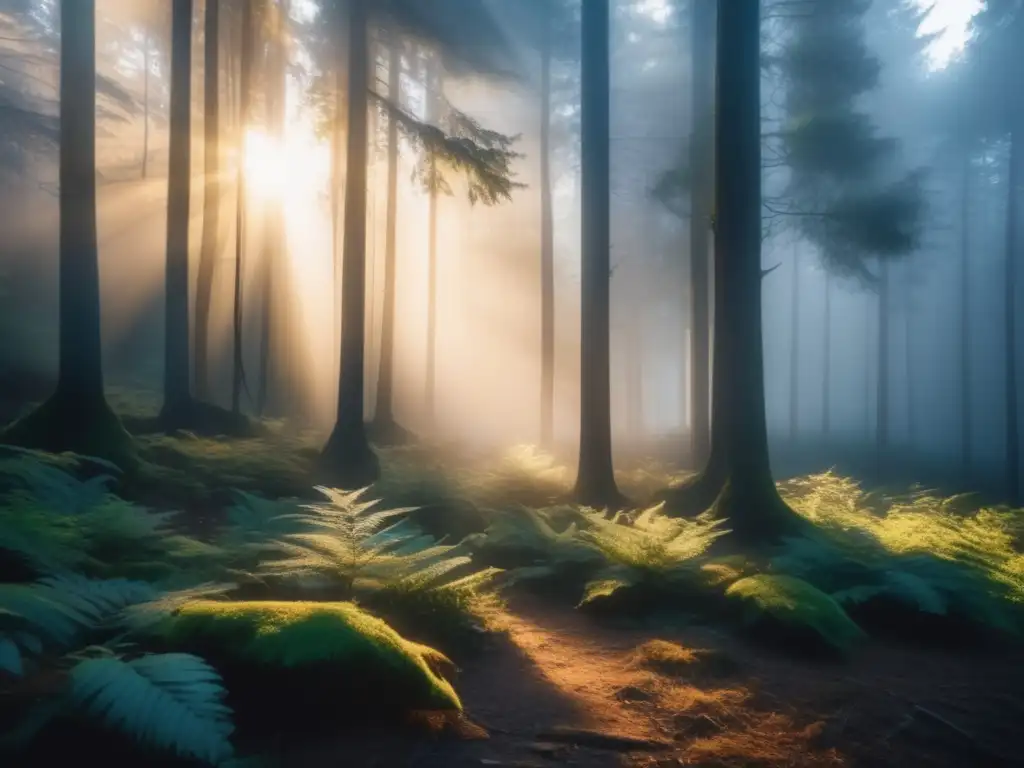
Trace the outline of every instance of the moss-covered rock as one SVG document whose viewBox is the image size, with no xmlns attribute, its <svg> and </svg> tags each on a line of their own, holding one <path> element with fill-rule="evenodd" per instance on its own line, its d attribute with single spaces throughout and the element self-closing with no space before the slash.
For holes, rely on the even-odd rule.
<svg viewBox="0 0 1024 768">
<path fill-rule="evenodd" d="M 740 579 L 729 586 L 725 594 L 742 608 L 745 622 L 766 639 L 783 643 L 789 650 L 849 652 L 865 633 L 847 614 L 838 602 L 806 581 L 785 575 L 757 574 Z"/>
<path fill-rule="evenodd" d="M 317 717 L 338 714 L 363 716 L 424 710 L 461 710 L 460 700 L 446 677 L 455 666 L 440 652 L 405 639 L 387 624 L 348 602 L 288 602 L 270 601 L 230 602 L 203 600 L 187 603 L 157 627 L 158 634 L 173 647 L 194 650 L 213 662 L 224 675 L 236 709 L 242 710 L 256 698 L 280 711 L 292 708 L 315 710 Z"/>
</svg>

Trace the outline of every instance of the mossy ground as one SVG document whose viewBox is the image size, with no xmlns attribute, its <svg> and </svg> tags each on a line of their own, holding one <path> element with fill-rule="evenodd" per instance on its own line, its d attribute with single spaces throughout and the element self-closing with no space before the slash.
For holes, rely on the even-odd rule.
<svg viewBox="0 0 1024 768">
<path fill-rule="evenodd" d="M 1013 742 L 1004 736 L 1023 713 L 1015 671 L 1024 668 L 1016 640 L 980 657 L 973 651 L 923 649 L 930 638 L 912 634 L 910 651 L 890 644 L 881 628 L 893 615 L 944 618 L 927 631 L 949 633 L 949 620 L 975 625 L 1012 618 L 1023 593 L 1020 512 L 915 492 L 888 496 L 866 493 L 850 480 L 828 473 L 780 483 L 780 493 L 817 534 L 812 546 L 792 545 L 776 553 L 702 556 L 673 565 L 662 542 L 645 558 L 642 546 L 615 568 L 662 570 L 672 578 L 630 582 L 599 622 L 570 609 L 600 562 L 574 560 L 567 531 L 586 522 L 566 501 L 572 474 L 556 461 L 524 447 L 497 458 L 445 460 L 415 445 L 381 450 L 383 474 L 371 494 L 395 505 L 421 505 L 432 511 L 421 519 L 434 535 L 481 535 L 497 522 L 518 519 L 524 504 L 547 521 L 555 540 L 538 539 L 504 567 L 558 564 L 547 582 L 576 593 L 571 601 L 555 602 L 544 588 L 540 600 L 522 600 L 529 582 L 509 587 L 510 609 L 494 608 L 505 634 L 486 635 L 471 655 L 447 638 L 438 642 L 465 667 L 456 685 L 470 716 L 493 728 L 491 742 L 468 745 L 409 743 L 395 732 L 345 731 L 345 746 L 288 736 L 310 719 L 282 702 L 304 702 L 317 712 L 368 712 L 364 699 L 338 698 L 320 661 L 301 669 L 247 659 L 243 650 L 305 628 L 329 657 L 342 646 L 318 643 L 345 622 L 327 603 L 194 603 L 177 618 L 223 629 L 174 638 L 176 643 L 194 642 L 223 655 L 236 702 L 278 705 L 264 725 L 281 738 L 280 756 L 321 754 L 308 765 L 381 764 L 401 765 L 415 751 L 425 767 L 534 760 L 538 749 L 587 767 L 618 764 L 621 756 L 587 746 L 543 741 L 549 726 L 602 729 L 670 745 L 630 757 L 633 765 L 708 764 L 727 766 L 887 765 L 890 754 L 906 765 L 988 765 Z M 211 438 L 188 434 L 136 436 L 139 466 L 121 477 L 118 492 L 156 509 L 181 511 L 179 521 L 203 535 L 217 528 L 236 489 L 271 497 L 310 497 L 322 435 L 293 435 L 272 424 L 257 438 Z M 796 626 L 849 651 L 847 659 L 822 666 L 791 658 L 796 644 L 765 650 L 743 622 L 730 620 L 735 599 L 792 631 L 792 613 L 811 617 Z M 647 463 L 619 473 L 620 486 L 639 504 L 677 477 L 664 469 Z M 450 683 L 430 669 L 440 661 L 412 641 L 398 639 L 399 658 L 428 674 L 427 703 L 446 701 Z M 409 637 L 421 641 L 408 608 L 399 600 L 377 607 Z M 97 471 L 60 456 L 51 460 L 86 477 Z M 889 600 L 888 613 L 877 614 L 878 600 Z M 879 733 L 888 739 L 886 750 L 877 749 Z M 566 577 L 580 567 L 591 575 Z M 649 584 L 662 590 L 653 601 Z"/>
<path fill-rule="evenodd" d="M 184 648 L 218 662 L 218 667 L 225 670 L 236 713 L 248 713 L 270 707 L 275 718 L 293 722 L 364 718 L 385 714 L 396 715 L 412 711 L 461 710 L 460 700 L 444 674 L 450 675 L 455 666 L 437 650 L 405 639 L 385 623 L 350 603 L 262 601 L 241 602 L 204 600 L 185 604 L 156 631 L 172 647 Z"/>
</svg>

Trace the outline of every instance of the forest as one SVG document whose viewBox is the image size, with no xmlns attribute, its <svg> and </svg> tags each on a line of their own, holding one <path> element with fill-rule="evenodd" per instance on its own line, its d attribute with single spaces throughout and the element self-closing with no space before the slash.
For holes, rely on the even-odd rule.
<svg viewBox="0 0 1024 768">
<path fill-rule="evenodd" d="M 106 767 L 582 768 L 1024 767 L 1018 734 L 1024 711 L 1024 490 L 1021 486 L 1018 265 L 1024 257 L 1024 0 L 0 0 L 0 766 L 62 766 L 94 758 Z"/>
</svg>

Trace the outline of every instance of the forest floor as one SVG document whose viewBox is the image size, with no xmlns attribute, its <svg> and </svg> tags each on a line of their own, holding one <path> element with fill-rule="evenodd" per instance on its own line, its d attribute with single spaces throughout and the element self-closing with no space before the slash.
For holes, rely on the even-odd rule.
<svg viewBox="0 0 1024 768">
<path fill-rule="evenodd" d="M 540 768 L 564 764 L 581 768 L 697 766 L 704 768 L 796 768 L 826 766 L 941 768 L 1024 766 L 1017 748 L 1024 707 L 1024 656 L 969 655 L 874 644 L 845 664 L 804 662 L 787 658 L 706 626 L 657 631 L 650 627 L 610 625 L 534 598 L 514 598 L 507 613 L 505 633 L 464 664 L 457 683 L 469 719 L 487 731 L 427 738 L 412 730 L 403 738 L 393 732 L 341 732 L 329 741 L 287 751 L 285 764 L 296 767 L 409 768 Z M 685 669 L 643 664 L 643 645 L 654 638 L 714 653 L 715 663 Z"/>
<path fill-rule="evenodd" d="M 583 768 L 697 766 L 704 768 L 817 768 L 821 766 L 925 768 L 1024 767 L 1019 742 L 1024 713 L 1024 650 L 960 649 L 941 650 L 870 638 L 845 661 L 811 661 L 765 647 L 739 632 L 685 618 L 605 619 L 575 609 L 562 596 L 526 592 L 511 586 L 495 632 L 481 633 L 478 648 L 457 650 L 440 645 L 462 668 L 454 683 L 465 708 L 465 721 L 441 725 L 427 714 L 402 727 L 340 724 L 329 736 L 312 739 L 291 733 L 259 733 L 259 743 L 239 743 L 242 753 L 263 755 L 291 768 L 543 768 L 562 765 Z M 157 437 L 139 438 L 148 460 L 163 462 L 143 495 L 157 494 L 165 503 L 136 499 L 155 508 L 184 510 L 183 529 L 203 539 L 216 527 L 231 489 L 262 493 L 275 498 L 301 494 L 309 485 L 309 452 L 301 441 L 262 439 L 238 441 L 203 440 L 185 436 L 174 440 Z M 486 479 L 493 488 L 518 488 L 529 475 L 542 491 L 563 481 L 550 469 L 526 467 L 530 472 Z M 418 476 L 403 479 L 414 492 L 434 493 Z M 118 409 L 134 414 L 127 399 Z"/>
</svg>

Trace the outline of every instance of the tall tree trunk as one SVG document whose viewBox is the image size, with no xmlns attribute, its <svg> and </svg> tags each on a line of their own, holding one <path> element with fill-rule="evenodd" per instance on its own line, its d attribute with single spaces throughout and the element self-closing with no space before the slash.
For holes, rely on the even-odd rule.
<svg viewBox="0 0 1024 768">
<path fill-rule="evenodd" d="M 543 448 L 551 450 L 553 441 L 554 380 L 555 358 L 554 233 L 550 158 L 551 96 L 552 32 L 550 20 L 545 19 L 541 52 L 541 113 L 539 158 L 540 166 L 540 209 L 541 228 L 540 259 L 541 307 L 541 371 L 540 394 L 540 443 Z"/>
<path fill-rule="evenodd" d="M 103 383 L 99 267 L 97 237 L 95 141 L 96 56 L 95 49 L 95 0 L 61 0 L 59 125 L 60 139 L 59 178 L 59 368 L 56 389 L 46 401 L 0 434 L 2 442 L 54 452 L 68 451 L 105 458 L 128 470 L 138 462 L 131 439 L 105 400 Z"/>
<path fill-rule="evenodd" d="M 621 498 L 614 477 L 611 435 L 610 386 L 610 111 L 609 0 L 590 0 L 582 6 L 581 104 L 582 218 L 581 418 L 578 473 L 575 486 L 576 499 L 583 504 L 599 507 L 620 504 Z"/>
<path fill-rule="evenodd" d="M 374 433 L 388 443 L 397 439 L 393 407 L 394 390 L 394 348 L 396 313 L 396 290 L 398 175 L 399 156 L 398 147 L 399 138 L 397 120 L 389 116 L 387 132 L 387 203 L 384 278 L 379 367 L 378 372 L 374 424 Z M 397 107 L 401 107 L 401 53 L 399 32 L 393 28 L 389 37 L 388 90 L 388 100 Z"/>
<path fill-rule="evenodd" d="M 832 311 L 831 307 L 832 281 L 830 273 L 826 271 L 825 276 L 825 294 L 823 330 L 824 338 L 822 392 L 822 433 L 827 436 L 830 432 L 831 400 L 831 330 Z"/>
<path fill-rule="evenodd" d="M 209 350 L 212 291 L 216 265 L 219 254 L 220 202 L 220 100 L 219 77 L 220 0 L 206 0 L 205 21 L 204 125 L 204 203 L 202 240 L 197 279 L 195 347 L 195 385 L 197 397 L 201 400 L 210 400 Z"/>
<path fill-rule="evenodd" d="M 250 108 L 254 39 L 253 9 L 251 2 L 244 2 L 242 7 L 240 68 L 239 87 L 239 117 L 236 140 L 238 153 L 238 163 L 236 171 L 236 200 L 234 285 L 233 294 L 233 336 L 232 411 L 237 414 L 241 411 L 241 395 L 245 384 L 243 338 L 243 260 L 246 242 L 246 207 L 247 197 L 245 163 L 245 140 Z"/>
<path fill-rule="evenodd" d="M 191 163 L 191 56 L 193 13 L 193 0 L 172 0 L 172 42 L 170 136 L 166 251 L 164 401 L 161 418 L 164 427 L 170 429 L 181 426 L 188 417 L 191 405 L 189 340 L 189 238 Z"/>
<path fill-rule="evenodd" d="M 341 252 L 340 245 L 341 223 L 345 154 L 345 145 L 344 141 L 347 122 L 347 96 L 346 92 L 347 70 L 347 53 L 346 48 L 348 35 L 341 33 L 347 28 L 344 10 L 339 2 L 333 5 L 335 13 L 334 22 L 339 33 L 335 42 L 334 60 L 335 94 L 334 92 L 335 111 L 332 135 L 332 163 L 330 187 L 333 283 L 334 287 L 334 307 L 340 306 L 340 266 Z M 340 349 L 341 317 L 339 313 L 334 324 L 334 334 L 336 349 Z M 334 364 L 340 367 L 340 359 L 336 359 Z"/>
<path fill-rule="evenodd" d="M 379 475 L 379 462 L 368 443 L 364 425 L 364 381 L 367 203 L 368 136 L 367 123 L 369 60 L 367 0 L 349 0 L 348 92 L 349 96 L 344 233 L 341 360 L 339 376 L 338 407 L 336 423 L 322 454 L 323 469 L 342 488 L 357 488 L 372 484 Z"/>
<path fill-rule="evenodd" d="M 876 440 L 877 456 L 880 469 L 889 443 L 889 394 L 890 372 L 890 317 L 891 313 L 890 298 L 890 277 L 888 264 L 884 260 L 881 264 L 878 299 L 878 328 L 877 369 Z"/>
<path fill-rule="evenodd" d="M 961 184 L 960 299 L 960 382 L 961 454 L 962 470 L 966 479 L 970 476 L 972 460 L 971 405 L 970 307 L 970 277 L 969 260 L 970 238 L 970 204 L 971 156 L 969 151 L 965 151 Z"/>
<path fill-rule="evenodd" d="M 1015 508 L 1020 505 L 1019 450 L 1019 424 L 1016 361 L 1017 354 L 1016 337 L 1016 261 L 1019 242 L 1018 223 L 1018 209 L 1020 202 L 1020 181 L 1019 177 L 1021 160 L 1019 132 L 1015 129 L 1010 134 L 1010 150 L 1008 162 L 1007 205 L 1005 243 L 1005 272 L 1004 276 L 1005 328 L 1005 466 L 1007 489 L 1007 502 Z"/>
<path fill-rule="evenodd" d="M 691 88 L 693 127 L 690 148 L 690 165 L 693 175 L 690 232 L 690 392 L 691 422 L 690 427 L 691 459 L 695 467 L 708 461 L 710 441 L 710 395 L 709 372 L 711 367 L 710 346 L 709 239 L 715 173 L 713 152 L 714 136 L 714 59 L 715 21 L 718 3 L 714 0 L 694 0 L 692 6 L 691 41 L 693 82 Z"/>
<path fill-rule="evenodd" d="M 734 540 L 743 545 L 762 545 L 801 528 L 801 519 L 783 502 L 776 489 L 770 467 L 765 412 L 762 322 L 761 215 L 760 4 L 750 0 L 720 4 L 717 29 L 716 128 L 715 142 L 716 188 L 714 337 L 711 451 L 708 463 L 698 477 L 667 495 L 670 511 L 691 513 L 706 508 L 709 495 L 717 493 L 716 512 L 728 519 Z"/>
<path fill-rule="evenodd" d="M 151 41 L 148 33 L 143 36 L 143 68 L 144 72 L 143 83 L 143 150 L 141 174 L 143 179 L 148 178 L 149 154 L 150 116 L 150 82 L 151 72 L 150 51 Z"/>
<path fill-rule="evenodd" d="M 791 302 L 790 355 L 789 408 L 789 438 L 791 442 L 796 440 L 798 431 L 799 409 L 799 392 L 800 312 L 800 278 L 799 251 L 794 247 L 791 277 Z"/>
<path fill-rule="evenodd" d="M 436 183 L 437 170 L 435 160 L 431 156 L 430 163 L 431 183 L 429 191 L 428 210 L 428 269 L 427 292 L 428 292 L 426 334 L 425 406 L 428 425 L 432 428 L 436 425 L 436 353 L 437 331 L 437 240 L 438 194 Z M 433 55 L 428 64 L 426 90 L 428 121 L 440 122 L 441 116 L 442 86 Z"/>
</svg>

